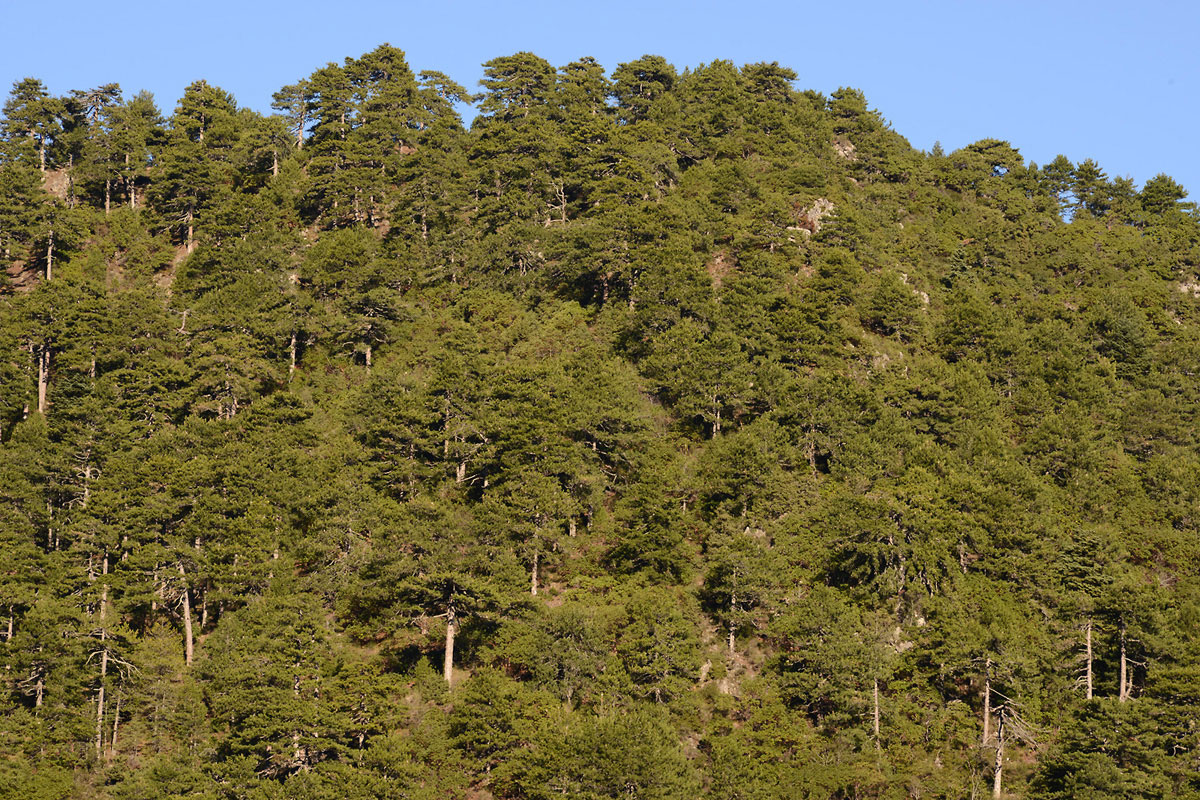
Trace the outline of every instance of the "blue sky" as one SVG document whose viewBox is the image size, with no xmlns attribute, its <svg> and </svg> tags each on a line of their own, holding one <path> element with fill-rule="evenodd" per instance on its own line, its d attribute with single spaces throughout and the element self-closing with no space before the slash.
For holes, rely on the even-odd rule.
<svg viewBox="0 0 1200 800">
<path fill-rule="evenodd" d="M 115 81 L 128 92 L 149 89 L 168 114 L 187 84 L 201 77 L 232 92 L 240 104 L 268 112 L 271 93 L 328 62 L 363 53 L 386 41 L 406 51 L 413 70 L 438 69 L 472 89 L 482 75 L 482 61 L 527 49 L 558 65 L 591 54 L 609 69 L 647 53 L 661 54 L 680 68 L 725 58 L 736 63 L 778 61 L 799 73 L 798 86 L 826 92 L 853 85 L 917 148 L 928 149 L 937 141 L 948 151 L 985 137 L 1007 139 L 1029 159 L 1043 164 L 1061 151 L 1075 162 L 1092 157 L 1113 177 L 1128 175 L 1140 184 L 1161 171 L 1176 177 L 1200 202 L 1200 161 L 1193 135 L 1200 125 L 1200 3 L 1166 0 L 1066 2 L 911 0 L 907 2 L 766 2 L 762 0 L 558 2 L 488 3 L 471 0 L 287 2 L 213 0 L 192 4 L 137 0 L 66 0 L 53 4 L 0 0 L 0 92 L 27 74 L 41 78 L 55 94 Z"/>
</svg>

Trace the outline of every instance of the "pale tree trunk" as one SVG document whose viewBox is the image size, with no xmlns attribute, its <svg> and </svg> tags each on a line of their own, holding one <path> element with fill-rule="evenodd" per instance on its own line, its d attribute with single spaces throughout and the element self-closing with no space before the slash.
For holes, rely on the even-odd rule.
<svg viewBox="0 0 1200 800">
<path fill-rule="evenodd" d="M 873 728 L 876 750 L 881 750 L 880 725 L 881 718 L 880 707 L 879 682 L 877 678 L 873 680 Z"/>
<path fill-rule="evenodd" d="M 302 758 L 301 737 L 300 731 L 297 730 L 292 733 L 293 757 L 293 765 L 298 767 L 305 762 Z M 300 694 L 301 679 L 299 673 L 300 667 L 300 663 L 298 662 L 293 665 L 296 672 L 294 676 L 293 689 L 294 696 L 299 700 Z"/>
<path fill-rule="evenodd" d="M 289 345 L 289 383 L 296 369 L 297 355 L 297 336 L 295 330 L 291 334 Z"/>
<path fill-rule="evenodd" d="M 54 231 L 52 227 L 48 231 L 47 253 L 46 260 L 45 279 L 47 283 L 52 279 L 54 247 Z"/>
<path fill-rule="evenodd" d="M 1128 673 L 1127 654 L 1126 625 L 1123 617 L 1120 621 L 1119 635 L 1120 641 L 1119 680 L 1119 702 L 1124 702 L 1128 699 L 1127 678 Z"/>
<path fill-rule="evenodd" d="M 539 552 L 535 551 L 532 558 L 531 575 L 531 596 L 537 596 L 538 592 L 538 586 Z"/>
<path fill-rule="evenodd" d="M 100 666 L 100 679 L 97 698 L 96 746 L 97 758 L 103 757 L 104 748 L 103 733 L 105 694 L 105 685 L 108 662 L 108 654 L 106 644 L 106 630 L 105 626 L 108 592 L 106 577 L 108 573 L 108 555 L 105 551 L 102 564 L 102 573 L 103 579 L 101 601 L 99 610 L 101 651 Z"/>
<path fill-rule="evenodd" d="M 997 731 L 997 743 L 995 760 L 994 765 L 993 788 L 993 798 L 1000 798 L 1002 795 L 1002 778 L 1003 758 L 1004 736 L 1004 715 L 1002 706 L 999 716 Z"/>
<path fill-rule="evenodd" d="M 185 579 L 183 582 L 182 601 L 183 606 L 182 611 L 185 639 L 185 664 L 189 666 L 192 664 L 194 655 L 194 648 L 190 601 L 189 594 Z M 185 571 L 181 562 L 178 567 L 180 576 L 185 578 Z"/>
<path fill-rule="evenodd" d="M 568 535 L 573 538 L 577 535 L 577 520 L 572 516 L 568 522 Z"/>
<path fill-rule="evenodd" d="M 372 346 L 369 344 L 367 344 L 365 350 L 365 365 L 368 370 L 370 370 L 372 366 Z"/>
<path fill-rule="evenodd" d="M 105 213 L 107 216 L 110 212 L 111 202 L 111 179 L 106 178 L 105 185 Z"/>
<path fill-rule="evenodd" d="M 6 642 L 11 642 L 14 631 L 14 615 L 13 608 L 10 604 L 9 608 L 9 612 L 7 621 Z"/>
<path fill-rule="evenodd" d="M 97 758 L 103 757 L 103 733 L 104 711 L 104 686 L 102 682 L 98 691 L 97 704 L 96 741 L 95 740 Z M 107 665 L 106 652 L 102 652 L 101 658 L 102 662 L 102 675 Z"/>
<path fill-rule="evenodd" d="M 186 236 L 185 249 L 188 254 L 192 253 L 194 246 L 194 210 L 190 206 L 185 217 L 186 225 Z"/>
<path fill-rule="evenodd" d="M 48 346 L 44 345 L 39 349 L 38 356 L 37 409 L 39 414 L 45 415 L 47 411 L 47 395 L 48 383 L 49 357 L 49 350 Z"/>
<path fill-rule="evenodd" d="M 447 609 L 447 628 L 446 633 L 443 672 L 444 679 L 448 685 L 452 685 L 453 660 L 455 636 L 456 632 L 456 617 L 452 606 Z"/>
<path fill-rule="evenodd" d="M 986 661 L 985 683 L 983 694 L 983 722 L 982 745 L 986 746 L 990 737 L 990 725 L 991 713 L 990 688 L 991 658 Z"/>
<path fill-rule="evenodd" d="M 126 170 L 124 181 L 129 199 L 131 211 L 136 209 L 136 201 L 134 183 L 133 179 L 129 174 L 128 170 L 130 159 L 130 155 L 128 152 L 124 154 L 124 163 Z"/>
<path fill-rule="evenodd" d="M 118 691 L 114 712 L 114 717 L 111 738 L 109 748 L 109 756 L 111 757 L 116 754 L 118 738 L 118 731 L 121 709 L 121 693 Z"/>
<path fill-rule="evenodd" d="M 737 606 L 737 600 L 736 593 L 732 593 L 730 604 L 730 621 L 728 626 L 727 641 L 729 653 L 732 654 L 735 652 L 735 625 L 733 621 L 733 616 Z"/>
<path fill-rule="evenodd" d="M 1086 683 L 1086 700 L 1093 700 L 1093 651 L 1092 642 L 1093 624 L 1090 616 L 1085 624 L 1086 646 L 1086 673 L 1085 677 Z"/>
</svg>

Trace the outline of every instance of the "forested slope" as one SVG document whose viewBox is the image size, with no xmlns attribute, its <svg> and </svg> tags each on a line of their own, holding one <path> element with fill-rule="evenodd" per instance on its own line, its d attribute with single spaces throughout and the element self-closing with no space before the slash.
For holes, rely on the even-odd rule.
<svg viewBox="0 0 1200 800">
<path fill-rule="evenodd" d="M 53 98 L 35 78 L 15 84 L 0 123 L 0 537 L 0 796 L 18 798 L 732 798 L 1193 797 L 1200 795 L 1200 459 L 1194 413 L 1200 393 L 1200 221 L 1181 186 L 1163 174 L 1138 189 L 1088 161 L 1030 165 L 1009 143 L 987 139 L 953 153 L 916 151 L 850 88 L 828 96 L 794 89 L 795 73 L 779 65 L 714 63 L 683 71 L 652 55 L 607 71 L 589 58 L 558 68 L 527 52 L 489 61 L 478 98 L 439 72 L 413 73 L 400 51 L 387 45 L 283 87 L 270 117 L 238 106 L 226 92 L 199 80 L 166 117 L 150 96 L 106 85 Z M 476 102 L 479 116 L 466 128 L 461 103 Z"/>
</svg>

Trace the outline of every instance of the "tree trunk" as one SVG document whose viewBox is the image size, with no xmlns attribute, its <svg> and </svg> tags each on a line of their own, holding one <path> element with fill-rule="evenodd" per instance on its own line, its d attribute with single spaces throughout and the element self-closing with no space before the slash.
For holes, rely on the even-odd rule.
<svg viewBox="0 0 1200 800">
<path fill-rule="evenodd" d="M 105 183 L 105 213 L 107 216 L 110 212 L 111 202 L 111 179 L 106 178 Z"/>
<path fill-rule="evenodd" d="M 369 371 L 372 365 L 372 346 L 369 344 L 367 344 L 365 350 L 365 365 Z"/>
<path fill-rule="evenodd" d="M 985 684 L 983 692 L 983 731 L 981 745 L 986 746 L 990 737 L 990 721 L 991 715 L 990 692 L 990 675 L 992 662 L 989 657 L 986 662 Z"/>
<path fill-rule="evenodd" d="M 1086 700 L 1093 700 L 1093 654 L 1092 641 L 1093 623 L 1090 617 L 1086 621 L 1085 629 L 1086 641 Z"/>
<path fill-rule="evenodd" d="M 194 211 L 190 206 L 185 217 L 186 225 L 186 238 L 185 247 L 186 253 L 190 254 L 194 248 Z"/>
<path fill-rule="evenodd" d="M 456 629 L 456 620 L 453 605 L 447 609 L 447 627 L 446 634 L 443 673 L 444 679 L 448 685 L 452 685 L 453 658 Z"/>
<path fill-rule="evenodd" d="M 48 380 L 49 358 L 49 347 L 43 344 L 38 353 L 38 373 L 37 396 L 37 409 L 39 414 L 45 415 L 47 411 L 47 396 Z"/>
<path fill-rule="evenodd" d="M 46 282 L 50 281 L 52 277 L 53 267 L 54 243 L 54 231 L 52 226 L 48 233 L 46 264 L 45 277 Z"/>
<path fill-rule="evenodd" d="M 531 577 L 531 596 L 537 596 L 538 592 L 538 579 L 539 557 L 539 552 L 535 551 L 532 558 Z"/>
<path fill-rule="evenodd" d="M 108 591 L 107 581 L 104 579 L 99 611 L 101 652 L 100 656 L 100 678 L 97 697 L 96 749 L 98 759 L 103 757 L 104 748 L 103 733 L 105 694 L 105 683 L 107 674 L 108 656 L 106 644 L 106 630 L 105 625 Z M 108 571 L 108 556 L 106 552 L 103 558 L 102 575 L 107 577 Z"/>
<path fill-rule="evenodd" d="M 735 653 L 735 625 L 733 621 L 733 616 L 737 606 L 737 600 L 736 593 L 732 593 L 730 604 L 730 621 L 728 627 L 727 641 L 729 653 L 731 654 Z"/>
<path fill-rule="evenodd" d="M 1128 697 L 1127 682 L 1128 667 L 1127 659 L 1126 625 L 1123 617 L 1120 621 L 1119 633 L 1120 643 L 1119 674 L 1119 702 L 1125 702 Z"/>
<path fill-rule="evenodd" d="M 997 743 L 995 760 L 994 765 L 993 788 L 993 798 L 1000 798 L 1002 795 L 1002 771 L 1003 761 L 1004 731 L 1004 715 L 1002 706 L 999 716 L 997 731 Z"/>
<path fill-rule="evenodd" d="M 104 711 L 104 685 L 102 681 L 98 691 L 97 704 L 96 741 L 95 741 L 97 756 L 98 759 L 103 757 L 103 733 Z M 106 651 L 101 655 L 102 663 L 102 674 L 106 666 Z"/>
<path fill-rule="evenodd" d="M 194 655 L 194 646 L 190 602 L 186 579 L 183 582 L 182 602 L 183 606 L 182 612 L 185 638 L 185 664 L 189 666 L 192 664 Z M 185 578 L 185 571 L 181 562 L 178 567 L 180 576 Z"/>
<path fill-rule="evenodd" d="M 6 642 L 11 642 L 14 631 L 14 617 L 13 608 L 10 604 L 7 624 L 6 637 Z"/>
<path fill-rule="evenodd" d="M 115 705 L 114 716 L 111 738 L 109 746 L 109 757 L 116 755 L 118 730 L 121 710 L 121 693 L 118 692 Z"/>
<path fill-rule="evenodd" d="M 289 383 L 296 369 L 297 351 L 297 336 L 295 330 L 291 334 L 289 346 Z"/>
<path fill-rule="evenodd" d="M 880 727 L 880 707 L 879 682 L 877 678 L 873 680 L 873 728 L 876 750 L 881 750 Z"/>
</svg>

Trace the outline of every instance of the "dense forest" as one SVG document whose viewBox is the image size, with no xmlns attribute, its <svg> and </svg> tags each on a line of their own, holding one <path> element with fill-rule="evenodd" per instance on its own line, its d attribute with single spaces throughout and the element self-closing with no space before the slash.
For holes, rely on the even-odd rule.
<svg viewBox="0 0 1200 800">
<path fill-rule="evenodd" d="M 1030 164 L 1007 142 L 987 139 L 953 152 L 915 150 L 856 90 L 802 91 L 789 67 L 717 61 L 682 71 L 654 55 L 607 69 L 588 57 L 559 68 L 528 52 L 489 60 L 477 95 L 437 71 L 417 72 L 388 44 L 282 87 L 268 116 L 202 80 L 189 85 L 171 112 L 112 83 L 53 97 L 35 77 L 13 85 L 0 125 L 0 797 L 34 800 L 568 798 L 1200 798 L 1200 366 L 1200 215 L 1173 178 L 1112 179 L 1092 160 Z"/>
</svg>

